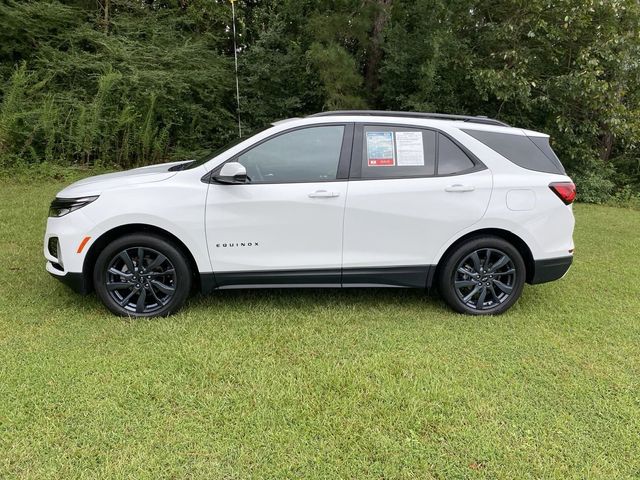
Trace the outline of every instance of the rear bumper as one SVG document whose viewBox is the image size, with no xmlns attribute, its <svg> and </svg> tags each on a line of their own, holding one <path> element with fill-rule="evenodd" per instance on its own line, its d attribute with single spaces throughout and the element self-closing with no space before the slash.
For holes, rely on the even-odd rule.
<svg viewBox="0 0 640 480">
<path fill-rule="evenodd" d="M 573 260 L 573 256 L 567 256 L 565 257 L 561 257 L 549 259 L 538 260 L 534 261 L 534 274 L 529 284 L 537 284 L 544 283 L 556 280 L 564 276 L 571 266 Z"/>
</svg>

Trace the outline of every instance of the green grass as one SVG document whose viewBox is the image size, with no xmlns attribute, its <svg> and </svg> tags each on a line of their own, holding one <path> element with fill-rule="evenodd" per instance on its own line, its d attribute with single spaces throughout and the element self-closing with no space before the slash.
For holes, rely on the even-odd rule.
<svg viewBox="0 0 640 480">
<path fill-rule="evenodd" d="M 226 291 L 192 299 L 181 313 L 168 319 L 129 321 L 109 315 L 94 296 L 80 297 L 45 274 L 41 246 L 48 203 L 62 184 L 54 181 L 15 185 L 5 179 L 0 185 L 0 478 L 360 478 L 639 478 L 640 465 L 640 211 L 577 204 L 576 261 L 565 280 L 527 288 L 514 309 L 497 318 L 474 318 L 451 313 L 438 298 L 407 290 L 354 290 Z"/>
</svg>

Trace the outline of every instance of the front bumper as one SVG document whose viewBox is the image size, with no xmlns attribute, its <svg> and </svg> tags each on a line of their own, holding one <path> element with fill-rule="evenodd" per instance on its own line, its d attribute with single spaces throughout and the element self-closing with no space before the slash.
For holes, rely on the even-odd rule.
<svg viewBox="0 0 640 480">
<path fill-rule="evenodd" d="M 51 261 L 47 261 L 46 270 L 55 278 L 72 289 L 74 292 L 84 295 L 90 293 L 91 289 L 89 284 L 86 280 L 83 273 L 79 272 L 64 272 L 57 269 Z"/>
<path fill-rule="evenodd" d="M 568 256 L 564 257 L 561 257 L 534 261 L 534 274 L 529 284 L 538 284 L 553 281 L 561 278 L 568 272 L 573 260 L 573 256 Z"/>
<path fill-rule="evenodd" d="M 83 273 L 84 261 L 86 254 L 91 246 L 93 238 L 83 244 L 82 250 L 79 248 L 84 238 L 91 233 L 93 223 L 81 210 L 62 217 L 48 217 L 44 242 L 43 254 L 46 260 L 46 269 L 50 274 L 70 287 L 76 292 L 84 294 L 90 291 L 90 283 L 85 280 Z M 50 239 L 55 239 L 55 248 L 50 248 Z"/>
</svg>

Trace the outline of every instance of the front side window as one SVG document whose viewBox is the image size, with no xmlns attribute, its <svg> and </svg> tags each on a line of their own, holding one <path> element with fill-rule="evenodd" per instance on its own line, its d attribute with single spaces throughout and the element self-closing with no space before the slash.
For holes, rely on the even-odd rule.
<svg viewBox="0 0 640 480">
<path fill-rule="evenodd" d="M 432 176 L 435 170 L 436 145 L 436 135 L 435 131 L 412 128 L 368 125 L 363 130 L 362 161 L 361 178 L 369 179 L 382 178 Z"/>
<path fill-rule="evenodd" d="M 237 157 L 236 161 L 245 166 L 250 183 L 283 183 L 332 181 L 336 179 L 344 130 L 344 125 L 332 125 L 307 128 L 291 131 L 270 139 Z"/>
</svg>

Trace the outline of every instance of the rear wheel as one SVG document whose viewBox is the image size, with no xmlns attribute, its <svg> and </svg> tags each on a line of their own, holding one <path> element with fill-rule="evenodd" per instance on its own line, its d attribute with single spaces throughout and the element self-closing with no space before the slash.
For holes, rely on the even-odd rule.
<svg viewBox="0 0 640 480">
<path fill-rule="evenodd" d="M 485 236 L 472 239 L 460 245 L 445 259 L 438 281 L 438 289 L 445 300 L 455 311 L 476 315 L 499 314 L 510 308 L 520 296 L 525 282 L 526 272 L 524 261 L 516 248 L 508 242 L 498 237 Z"/>
<path fill-rule="evenodd" d="M 190 291 L 191 285 L 191 274 L 188 263 L 181 251 L 170 242 L 156 235 L 140 234 L 131 234 L 118 239 L 109 244 L 98 256 L 94 271 L 94 283 L 96 292 L 107 308 L 117 315 L 139 317 L 165 316 L 176 312 L 184 303 Z"/>
</svg>

